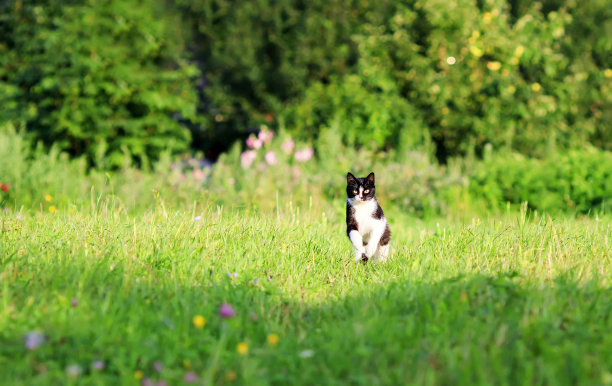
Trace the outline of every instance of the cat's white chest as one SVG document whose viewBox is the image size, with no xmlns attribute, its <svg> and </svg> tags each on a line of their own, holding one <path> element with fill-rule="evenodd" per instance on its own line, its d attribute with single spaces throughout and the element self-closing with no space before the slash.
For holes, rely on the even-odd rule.
<svg viewBox="0 0 612 386">
<path fill-rule="evenodd" d="M 353 205 L 354 211 L 354 216 L 356 221 L 358 225 L 358 229 L 359 233 L 363 236 L 369 235 L 379 224 L 382 220 L 378 220 L 373 217 L 375 211 L 377 207 L 376 201 L 373 200 L 365 202 L 359 204 Z"/>
</svg>

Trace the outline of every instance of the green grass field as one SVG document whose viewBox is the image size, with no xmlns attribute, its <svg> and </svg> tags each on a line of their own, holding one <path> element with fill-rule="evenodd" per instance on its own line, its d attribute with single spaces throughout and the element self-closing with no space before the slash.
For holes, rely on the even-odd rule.
<svg viewBox="0 0 612 386">
<path fill-rule="evenodd" d="M 329 385 L 338 384 L 612 384 L 612 235 L 610 218 L 553 219 L 521 213 L 465 221 L 423 222 L 390 214 L 393 235 L 391 261 L 384 265 L 357 265 L 353 261 L 351 244 L 345 236 L 342 202 L 325 212 L 289 210 L 265 215 L 244 209 L 239 212 L 213 206 L 183 211 L 159 209 L 134 217 L 107 207 L 48 212 L 2 213 L 0 249 L 0 385 L 69 384 L 242 384 L 255 385 L 280 384 Z M 236 316 L 225 318 L 218 312 L 224 302 L 232 306 Z"/>
</svg>

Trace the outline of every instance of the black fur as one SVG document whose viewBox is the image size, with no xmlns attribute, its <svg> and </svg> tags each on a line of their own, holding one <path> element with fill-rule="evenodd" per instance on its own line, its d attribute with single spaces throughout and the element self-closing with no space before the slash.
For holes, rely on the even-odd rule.
<svg viewBox="0 0 612 386">
<path fill-rule="evenodd" d="M 389 225 L 387 224 L 383 234 L 379 242 L 379 245 L 384 246 L 388 244 L 389 244 L 391 236 Z"/>
<path fill-rule="evenodd" d="M 374 173 L 370 173 L 367 177 L 363 178 L 358 178 L 354 176 L 349 172 L 347 175 L 347 186 L 346 190 L 348 198 L 353 198 L 356 194 L 353 192 L 358 191 L 360 186 L 364 188 L 364 200 L 368 200 L 375 199 L 375 180 Z M 366 189 L 369 193 L 365 193 Z"/>
<path fill-rule="evenodd" d="M 358 225 L 354 216 L 354 211 L 356 210 L 347 203 L 346 206 L 346 213 L 347 233 L 347 237 L 352 230 L 357 230 L 358 232 Z"/>
</svg>

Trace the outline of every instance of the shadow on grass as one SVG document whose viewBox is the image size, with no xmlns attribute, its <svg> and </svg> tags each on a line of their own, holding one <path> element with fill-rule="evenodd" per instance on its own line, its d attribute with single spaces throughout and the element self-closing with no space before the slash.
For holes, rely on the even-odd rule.
<svg viewBox="0 0 612 386">
<path fill-rule="evenodd" d="M 79 378 L 86 383 L 135 383 L 134 372 L 140 370 L 145 378 L 166 380 L 173 384 L 181 382 L 187 372 L 193 371 L 200 383 L 285 384 L 492 384 L 543 383 L 548 384 L 602 383 L 610 380 L 612 361 L 612 291 L 592 283 L 579 285 L 562 277 L 548 285 L 525 284 L 514 275 L 458 277 L 433 283 L 398 281 L 374 288 L 361 288 L 356 294 L 317 306 L 286 300 L 274 279 L 255 282 L 216 273 L 188 285 L 175 282 L 169 273 L 155 272 L 153 276 L 132 277 L 120 268 L 110 270 L 101 262 L 98 267 L 59 265 L 51 276 L 37 277 L 35 272 L 14 272 L 12 280 L 5 282 L 3 327 L 0 333 L 0 367 L 5 369 L 0 377 L 3 384 L 61 383 L 67 380 L 66 367 L 77 364 L 82 370 Z M 24 347 L 22 335 L 37 328 L 48 336 L 43 345 L 31 352 Z M 223 319 L 217 311 L 224 301 L 234 306 L 236 317 Z M 207 324 L 199 330 L 192 322 L 194 315 L 204 315 Z M 241 355 L 236 349 L 241 341 L 247 344 L 249 354 Z M 272 332 L 280 337 L 278 344 L 271 345 L 266 338 Z M 105 362 L 104 370 L 93 370 L 90 365 L 97 360 Z M 154 362 L 164 363 L 161 372 L 154 370 Z"/>
</svg>

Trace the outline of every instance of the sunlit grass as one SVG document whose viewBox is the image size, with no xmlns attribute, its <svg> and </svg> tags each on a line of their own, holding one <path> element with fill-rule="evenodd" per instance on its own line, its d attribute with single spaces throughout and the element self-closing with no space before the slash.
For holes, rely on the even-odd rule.
<svg viewBox="0 0 612 386">
<path fill-rule="evenodd" d="M 265 216 L 256 211 L 197 205 L 184 211 L 162 207 L 133 217 L 108 205 L 62 210 L 3 214 L 0 242 L 0 384 L 59 384 L 71 379 L 89 384 L 135 384 L 141 382 L 240 384 L 377 384 L 606 383 L 612 379 L 611 220 L 607 218 L 554 219 L 520 213 L 498 218 L 476 218 L 464 221 L 424 222 L 389 213 L 393 235 L 391 261 L 386 265 L 354 265 L 339 204 L 320 211 L 290 206 Z"/>
</svg>

